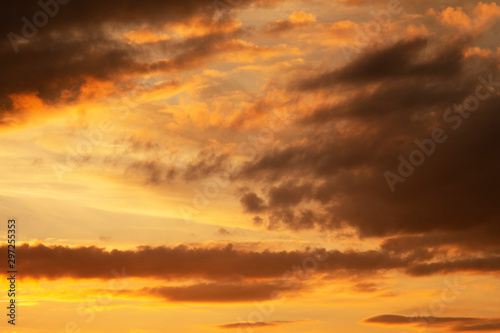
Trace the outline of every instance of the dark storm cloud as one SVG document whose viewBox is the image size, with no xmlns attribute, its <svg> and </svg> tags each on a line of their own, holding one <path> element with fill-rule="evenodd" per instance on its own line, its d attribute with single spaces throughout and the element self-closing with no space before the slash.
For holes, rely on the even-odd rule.
<svg viewBox="0 0 500 333">
<path fill-rule="evenodd" d="M 134 72 L 134 62 L 133 57 L 136 51 L 117 41 L 111 40 L 104 32 L 105 24 L 119 24 L 131 26 L 137 26 L 141 24 L 159 24 L 186 19 L 195 15 L 211 15 L 213 8 L 208 2 L 191 0 L 181 4 L 171 1 L 148 1 L 144 2 L 124 1 L 101 2 L 95 1 L 71 1 L 63 5 L 53 1 L 41 1 L 42 4 L 51 3 L 50 8 L 55 14 L 46 25 L 35 29 L 36 34 L 25 43 L 15 45 L 20 51 L 16 54 L 10 40 L 4 37 L 0 42 L 0 60 L 3 65 L 0 74 L 4 79 L 0 89 L 0 95 L 3 106 L 8 107 L 7 95 L 14 93 L 38 92 L 41 98 L 50 100 L 58 97 L 63 89 L 78 90 L 86 76 L 101 79 L 109 79 L 112 75 L 125 70 Z M 2 27 L 0 31 L 2 36 L 12 33 L 23 36 L 22 29 L 25 24 L 20 18 L 26 17 L 32 24 L 34 14 L 43 10 L 37 1 L 21 1 L 8 4 L 2 12 Z"/>
<path fill-rule="evenodd" d="M 431 57 L 422 55 L 429 43 L 424 37 L 411 40 L 403 40 L 389 47 L 373 50 L 369 53 L 364 54 L 354 61 L 339 69 L 331 72 L 325 73 L 301 83 L 298 88 L 302 90 L 310 90 L 330 88 L 339 84 L 352 83 L 363 83 L 381 80 L 415 77 L 454 77 L 458 76 L 461 68 L 460 63 L 464 56 L 459 52 L 465 45 L 460 42 L 456 42 L 439 49 Z"/>
<path fill-rule="evenodd" d="M 301 289 L 303 279 L 314 277 L 332 279 L 347 277 L 359 279 L 358 292 L 374 291 L 374 285 L 362 282 L 364 278 L 393 271 L 413 276 L 427 276 L 457 272 L 488 273 L 498 273 L 500 269 L 500 257 L 481 257 L 464 259 L 459 257 L 442 260 L 440 255 L 427 251 L 410 253 L 406 255 L 390 254 L 384 251 L 344 251 L 319 249 L 300 251 L 260 252 L 237 250 L 230 244 L 223 248 L 191 248 L 180 246 L 172 248 L 162 247 L 140 247 L 134 250 L 107 250 L 93 246 L 72 248 L 60 246 L 24 245 L 17 246 L 20 260 L 19 267 L 25 278 L 57 280 L 65 278 L 78 279 L 113 279 L 114 271 L 123 271 L 123 275 L 127 277 L 156 279 L 174 282 L 192 280 L 198 282 L 189 286 L 162 286 L 155 289 L 147 289 L 147 294 L 175 301 L 217 301 L 221 302 L 271 299 L 273 291 L 285 292 Z"/>
<path fill-rule="evenodd" d="M 300 185 L 290 182 L 288 182 L 278 187 L 276 186 L 271 187 L 269 191 L 269 202 L 270 206 L 275 207 L 287 207 L 295 205 L 301 202 L 303 198 L 309 196 L 312 191 L 312 187 L 310 184 Z"/>
<path fill-rule="evenodd" d="M 245 211 L 249 213 L 259 213 L 264 211 L 268 208 L 264 205 L 264 200 L 261 198 L 256 195 L 258 194 L 252 193 L 246 193 L 240 200 L 241 204 L 242 204 Z"/>
<path fill-rule="evenodd" d="M 154 70 L 160 73 L 191 69 L 200 66 L 216 53 L 229 51 L 236 48 L 230 41 L 234 34 L 214 34 L 197 37 L 181 41 L 163 41 L 147 46 L 133 46 L 111 37 L 100 31 L 92 31 L 84 33 L 76 31 L 71 31 L 58 33 L 56 37 L 45 35 L 35 39 L 27 45 L 19 54 L 15 54 L 6 47 L 0 50 L 0 58 L 4 65 L 0 70 L 0 74 L 5 78 L 0 85 L 0 98 L 4 109 L 11 108 L 9 95 L 17 93 L 34 93 L 47 102 L 52 102 L 59 99 L 63 91 L 69 91 L 72 98 L 76 98 L 83 83 L 89 78 L 100 80 L 118 80 L 125 75 L 149 73 Z M 147 56 L 154 51 L 161 53 L 170 60 L 161 60 L 153 64 L 143 62 L 141 59 Z"/>
<path fill-rule="evenodd" d="M 452 247 L 459 248 L 470 253 L 477 252 L 483 252 L 496 255 L 500 254 L 500 246 L 496 232 L 492 232 L 492 227 L 483 227 L 481 228 L 474 228 L 465 231 L 447 232 L 434 233 L 422 235 L 411 235 L 392 237 L 384 240 L 381 246 L 383 250 L 395 253 L 406 253 L 416 249 L 435 248 L 448 248 Z"/>
<path fill-rule="evenodd" d="M 200 278 L 214 280 L 269 278 L 280 278 L 287 272 L 311 258 L 318 258 L 318 273 L 329 273 L 346 271 L 352 274 L 360 274 L 395 269 L 404 269 L 414 261 L 411 257 L 403 258 L 378 251 L 366 251 L 362 252 L 350 251 L 342 252 L 334 250 L 328 252 L 322 249 L 315 251 L 247 252 L 233 249 L 231 244 L 223 248 L 191 248 L 180 246 L 174 248 L 158 247 L 141 247 L 135 250 L 122 251 L 118 250 L 107 251 L 96 247 L 84 247 L 72 248 L 60 246 L 19 245 L 19 255 L 24 259 L 20 263 L 25 277 L 56 279 L 61 278 L 112 278 L 111 270 L 125 268 L 127 276 L 169 279 L 184 278 Z"/>
<path fill-rule="evenodd" d="M 313 114 L 303 117 L 302 121 L 304 125 L 316 125 L 320 123 L 347 118 L 362 118 L 366 121 L 372 120 L 379 121 L 384 118 L 393 123 L 399 122 L 401 126 L 405 126 L 410 131 L 419 130 L 412 127 L 411 119 L 406 118 L 401 113 L 406 111 L 406 115 L 417 113 L 425 108 L 432 108 L 439 107 L 444 108 L 456 102 L 459 95 L 467 96 L 474 87 L 463 87 L 451 92 L 448 87 L 453 84 L 453 80 L 449 80 L 436 81 L 430 80 L 426 82 L 417 80 L 395 80 L 392 82 L 388 82 L 374 89 L 373 94 L 367 94 L 366 91 L 356 91 L 352 92 L 353 97 L 347 102 L 341 102 L 337 104 L 324 106 L 317 109 Z"/>
<path fill-rule="evenodd" d="M 64 90 L 71 92 L 73 96 L 77 95 L 86 77 L 107 80 L 127 67 L 131 71 L 140 70 L 140 66 L 134 63 L 131 50 L 127 50 L 117 42 L 108 39 L 100 33 L 91 33 L 81 37 L 69 32 L 65 32 L 57 39 L 42 37 L 33 41 L 19 54 L 14 54 L 8 45 L 2 45 L 0 49 L 0 60 L 3 65 L 0 70 L 0 74 L 4 79 L 0 85 L 0 100 L 4 109 L 9 107 L 9 100 L 8 95 L 18 93 L 37 93 L 43 100 L 52 101 L 59 97 Z"/>
<path fill-rule="evenodd" d="M 462 271 L 477 272 L 496 272 L 500 271 L 500 256 L 496 256 L 492 257 L 470 258 L 460 260 L 439 262 L 431 263 L 417 264 L 411 267 L 407 271 L 407 273 L 414 276 L 422 276 L 438 274 L 444 274 Z"/>
<path fill-rule="evenodd" d="M 255 160 L 244 165 L 239 176 L 246 181 L 252 179 L 255 183 L 246 193 L 264 193 L 257 207 L 266 207 L 268 228 L 282 227 L 296 230 L 314 228 L 337 228 L 346 223 L 358 229 L 362 236 L 389 236 L 398 234 L 466 232 L 473 229 L 480 229 L 498 237 L 500 233 L 499 223 L 500 211 L 495 190 L 500 184 L 497 171 L 500 166 L 500 133 L 497 129 L 500 125 L 500 78 L 497 58 L 463 57 L 464 48 L 469 44 L 462 39 L 451 40 L 444 48 L 431 40 L 418 39 L 411 41 L 403 41 L 383 49 L 367 50 L 356 62 L 303 83 L 311 93 L 342 95 L 342 102 L 318 109 L 293 125 L 309 129 L 306 144 L 300 136 L 296 143 L 266 151 Z M 428 144 L 432 131 L 439 127 L 446 138 L 445 143 L 436 143 L 430 156 L 424 154 L 425 162 L 404 179 L 404 183 L 397 183 L 394 194 L 384 176 L 386 170 L 398 174 L 399 156 L 408 160 L 410 154 L 424 143 Z M 478 101 L 477 111 L 467 112 L 462 116 L 453 108 L 478 92 L 487 98 Z M 306 207 L 310 203 L 317 205 L 312 218 L 301 224 Z M 344 133 L 337 131 L 337 123 L 344 121 L 349 130 Z M 307 184 L 307 188 L 290 187 L 290 178 L 298 186 Z M 281 190 L 274 193 L 267 191 L 271 186 Z M 246 211 L 250 212 L 248 202 L 242 199 Z"/>
<path fill-rule="evenodd" d="M 113 24 L 129 24 L 133 25 L 142 24 L 162 24 L 182 21 L 194 16 L 212 16 L 215 9 L 211 2 L 200 0 L 188 0 L 181 3 L 175 1 L 151 0 L 139 2 L 130 0 L 124 1 L 111 0 L 106 2 L 92 0 L 88 1 L 59 1 L 68 3 L 62 5 L 54 1 L 41 1 L 41 3 L 51 3 L 54 7 L 58 4 L 59 11 L 43 29 L 52 31 L 63 30 L 70 30 L 74 28 L 90 28 L 108 23 Z M 23 23 L 20 19 L 24 16 L 31 20 L 34 14 L 42 10 L 38 1 L 19 1 L 7 5 L 2 12 L 2 20 L 3 24 L 1 30 L 2 36 L 6 36 L 10 32 L 20 32 Z"/>
<path fill-rule="evenodd" d="M 104 2 L 95 0 L 84 1 L 64 0 L 41 0 L 39 1 L 22 1 L 12 2 L 4 6 L 0 17 L 3 24 L 0 29 L 1 36 L 6 36 L 11 32 L 22 36 L 22 28 L 24 24 L 23 16 L 33 24 L 33 16 L 38 16 L 38 12 L 48 12 L 50 17 L 47 24 L 39 28 L 39 34 L 78 30 L 85 33 L 112 26 L 141 27 L 148 26 L 159 27 L 169 23 L 184 22 L 194 17 L 207 18 L 212 18 L 217 10 L 212 1 L 200 0 L 189 0 L 181 2 L 170 0 L 149 0 L 140 2 L 129 0 L 124 1 L 114 0 Z M 281 2 L 280 0 L 251 0 L 241 2 L 237 9 L 244 8 L 251 5 L 268 5 Z M 224 10 L 229 11 L 233 7 L 227 6 Z"/>
<path fill-rule="evenodd" d="M 235 47 L 231 44 L 220 45 L 221 41 L 232 39 L 233 33 L 210 33 L 206 36 L 192 38 L 185 41 L 151 43 L 140 46 L 129 44 L 120 36 L 121 32 L 148 27 L 158 28 L 168 23 L 185 22 L 194 18 L 212 19 L 215 9 L 213 2 L 201 0 L 189 0 L 185 2 L 152 0 L 140 2 L 132 1 L 59 1 L 66 4 L 59 4 L 55 0 L 41 1 L 42 8 L 37 1 L 13 2 L 3 8 L 1 15 L 2 25 L 0 29 L 0 61 L 2 65 L 0 69 L 0 123 L 7 123 L 7 118 L 17 115 L 9 95 L 16 94 L 35 94 L 48 104 L 59 101 L 63 93 L 66 102 L 76 99 L 79 95 L 81 86 L 87 79 L 108 80 L 119 80 L 123 75 L 149 73 L 153 67 L 165 72 L 189 69 L 200 65 L 215 52 L 223 52 Z M 153 65 L 143 62 L 154 52 L 161 53 L 164 60 Z M 243 8 L 248 5 L 268 5 L 275 1 L 244 1 L 238 8 Z M 47 17 L 46 24 L 33 25 L 34 16 L 37 23 L 42 17 Z M 231 20 L 226 17 L 217 23 L 221 26 Z M 49 8 L 44 5 L 50 3 Z"/>
</svg>

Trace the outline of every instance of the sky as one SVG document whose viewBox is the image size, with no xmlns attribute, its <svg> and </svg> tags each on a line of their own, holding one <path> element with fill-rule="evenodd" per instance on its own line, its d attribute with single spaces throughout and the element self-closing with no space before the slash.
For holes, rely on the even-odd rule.
<svg viewBox="0 0 500 333">
<path fill-rule="evenodd" d="M 185 0 L 109 1 L 45 0 L 2 3 L 0 37 L 0 196 L 2 276 L 7 275 L 7 220 L 16 219 L 16 325 L 9 324 L 5 309 L 0 332 L 150 333 L 169 332 L 204 333 L 319 333 L 337 331 L 353 333 L 393 333 L 500 332 L 500 206 L 498 200 L 500 157 L 500 6 L 499 2 L 407 0 Z M 4 310 L 9 302 L 9 281 L 2 277 L 0 301 Z"/>
</svg>

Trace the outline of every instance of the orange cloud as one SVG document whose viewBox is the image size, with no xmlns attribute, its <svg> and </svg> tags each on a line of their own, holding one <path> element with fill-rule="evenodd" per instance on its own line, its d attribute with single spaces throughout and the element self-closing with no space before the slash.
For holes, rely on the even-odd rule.
<svg viewBox="0 0 500 333">
<path fill-rule="evenodd" d="M 493 2 L 488 4 L 488 3 L 479 2 L 479 3 L 475 8 L 473 12 L 474 18 L 474 24 L 476 29 L 480 32 L 484 31 L 493 25 L 497 21 L 500 16 L 500 8 L 497 4 Z"/>
<path fill-rule="evenodd" d="M 275 34 L 284 32 L 308 25 L 312 23 L 316 22 L 316 16 L 312 14 L 308 14 L 303 11 L 296 11 L 291 14 L 286 20 L 280 19 L 274 23 L 268 24 L 264 30 L 268 33 Z"/>
<path fill-rule="evenodd" d="M 472 17 L 464 12 L 461 7 L 448 7 L 439 13 L 438 13 L 433 9 L 428 10 L 429 15 L 437 18 L 437 19 L 441 24 L 462 29 L 460 30 L 471 31 L 480 34 L 492 26 L 497 21 L 500 16 L 500 7 L 495 3 L 487 3 L 479 2 L 472 12 Z"/>
<path fill-rule="evenodd" d="M 154 43 L 163 40 L 167 40 L 171 37 L 164 33 L 156 33 L 145 27 L 144 29 L 127 32 L 122 35 L 131 43 L 141 44 L 150 43 Z"/>
<path fill-rule="evenodd" d="M 455 8 L 451 7 L 447 7 L 447 8 L 437 15 L 438 20 L 443 24 L 464 29 L 469 29 L 471 26 L 471 20 L 469 16 L 465 13 L 464 13 L 462 8 L 460 7 Z M 432 11 L 429 13 L 434 14 L 434 12 Z"/>
<path fill-rule="evenodd" d="M 302 11 L 296 11 L 290 15 L 288 19 L 291 23 L 296 24 L 302 24 L 307 23 L 316 22 L 316 16 L 312 14 L 307 14 L 306 12 Z"/>
</svg>

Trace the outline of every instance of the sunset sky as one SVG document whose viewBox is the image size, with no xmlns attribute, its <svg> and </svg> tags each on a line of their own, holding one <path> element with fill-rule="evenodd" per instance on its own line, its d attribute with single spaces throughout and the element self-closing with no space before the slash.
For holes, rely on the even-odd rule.
<svg viewBox="0 0 500 333">
<path fill-rule="evenodd" d="M 45 0 L 3 2 L 0 14 L 0 207 L 2 318 L 0 332 L 156 333 L 173 332 L 200 333 L 328 333 L 500 332 L 500 38 L 500 2 L 405 0 L 181 0 Z M 7 219 L 17 220 L 17 315 L 15 328 L 7 323 Z"/>
</svg>

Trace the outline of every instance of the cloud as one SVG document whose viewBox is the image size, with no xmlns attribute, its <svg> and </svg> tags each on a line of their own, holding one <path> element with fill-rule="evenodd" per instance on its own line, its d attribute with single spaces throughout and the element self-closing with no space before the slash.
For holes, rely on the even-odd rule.
<svg viewBox="0 0 500 333">
<path fill-rule="evenodd" d="M 93 80 L 100 81 L 122 80 L 126 81 L 128 75 L 141 75 L 150 72 L 151 65 L 143 60 L 145 51 L 126 45 L 121 41 L 112 38 L 99 31 L 80 37 L 78 32 L 66 31 L 60 33 L 58 38 L 52 38 L 48 36 L 36 38 L 22 50 L 19 54 L 15 54 L 8 49 L 0 50 L 0 58 L 6 65 L 0 70 L 0 74 L 8 79 L 9 83 L 0 85 L 0 100 L 3 110 L 1 115 L 6 115 L 8 111 L 18 112 L 23 110 L 15 110 L 11 97 L 16 94 L 34 94 L 47 103 L 53 104 L 58 102 L 67 103 L 74 102 L 80 97 L 82 88 L 86 83 Z M 156 43 L 155 48 L 171 49 L 166 54 L 172 55 L 170 60 L 160 60 L 157 67 L 160 72 L 169 72 L 198 66 L 212 55 L 214 44 L 219 44 L 231 36 L 212 35 L 207 37 L 198 37 L 191 40 L 178 42 L 166 41 Z M 111 93 L 118 93 L 120 88 L 116 87 Z M 54 62 L 54 52 L 58 53 Z M 92 44 L 92 48 L 87 47 Z"/>
<path fill-rule="evenodd" d="M 357 283 L 353 288 L 354 291 L 365 293 L 371 293 L 375 292 L 380 291 L 380 289 L 376 283 L 366 282 L 360 282 L 362 283 Z"/>
<path fill-rule="evenodd" d="M 248 193 L 244 195 L 243 195 L 240 201 L 241 202 L 243 206 L 245 211 L 251 213 L 259 213 L 265 211 L 268 207 L 264 206 L 264 200 L 259 197 L 254 193 Z"/>
<path fill-rule="evenodd" d="M 126 2 L 114 0 L 104 3 L 93 0 L 83 2 L 68 1 L 66 5 L 60 5 L 58 13 L 51 19 L 50 24 L 40 29 L 42 31 L 58 31 L 91 28 L 90 30 L 111 24 L 127 26 L 138 26 L 142 25 L 159 26 L 174 22 L 184 22 L 192 18 L 212 18 L 217 8 L 212 3 L 201 0 L 188 0 L 182 3 L 170 0 L 165 1 L 155 0 L 140 4 L 132 1 Z M 16 3 L 9 6 L 9 10 L 3 13 L 1 34 L 5 36 L 10 32 L 20 32 L 23 23 L 21 19 L 24 15 L 30 19 L 36 13 L 42 10 L 37 1 L 29 3 Z M 252 5 L 266 5 L 275 4 L 282 1 L 264 0 L 255 0 L 242 3 L 239 9 Z"/>
<path fill-rule="evenodd" d="M 321 74 L 304 78 L 290 89 L 317 100 L 315 106 L 291 125 L 291 131 L 303 130 L 304 134 L 280 147 L 271 147 L 243 165 L 238 177 L 247 184 L 248 190 L 240 196 L 243 209 L 247 213 L 260 215 L 269 229 L 340 229 L 347 225 L 356 228 L 360 235 L 383 237 L 406 234 L 433 233 L 466 233 L 479 228 L 497 237 L 500 233 L 496 222 L 500 216 L 490 184 L 499 182 L 494 169 L 500 167 L 499 152 L 495 143 L 499 138 L 495 127 L 500 125 L 497 109 L 500 99 L 498 59 L 484 59 L 475 55 L 465 58 L 463 54 L 473 41 L 469 38 L 454 38 L 443 45 L 430 38 L 404 39 L 384 47 L 367 48 L 354 62 L 333 70 L 326 70 Z M 425 162 L 396 185 L 396 193 L 392 193 L 384 176 L 387 171 L 398 173 L 401 158 L 406 159 L 428 139 L 437 127 L 447 136 L 444 144 L 433 144 L 435 149 L 430 156 L 425 156 Z M 477 100 L 477 110 L 450 122 L 449 115 L 458 115 L 457 107 L 472 100 Z M 485 93 L 487 97 L 479 102 L 476 93 Z M 489 80 L 494 87 L 487 88 Z"/>
<path fill-rule="evenodd" d="M 119 82 L 149 74 L 154 67 L 160 71 L 156 74 L 168 73 L 199 67 L 215 55 L 252 49 L 249 53 L 254 56 L 275 51 L 245 44 L 233 39 L 239 34 L 240 26 L 229 15 L 219 20 L 214 20 L 215 6 L 205 1 L 189 0 L 181 5 L 174 1 L 149 1 L 143 4 L 117 2 L 103 3 L 92 1 L 83 3 L 72 1 L 60 6 L 55 0 L 44 2 L 56 13 L 50 17 L 48 23 L 38 28 L 33 25 L 34 32 L 29 36 L 23 33 L 26 24 L 23 20 L 31 22 L 34 14 L 41 13 L 48 17 L 37 2 L 13 4 L 3 13 L 1 35 L 16 34 L 15 38 L 3 38 L 0 42 L 0 60 L 3 64 L 0 73 L 4 80 L 0 87 L 0 123 L 7 124 L 21 121 L 22 110 L 15 107 L 13 100 L 16 95 L 34 95 L 49 105 L 76 102 L 81 95 L 82 86 L 87 82 L 95 81 Z M 279 1 L 244 1 L 239 10 L 251 5 L 270 5 Z M 168 38 L 169 28 L 176 38 Z M 119 88 L 115 87 L 112 92 L 119 95 Z M 163 59 L 157 59 L 160 53 Z"/>
<path fill-rule="evenodd" d="M 460 7 L 455 8 L 451 7 L 447 7 L 446 9 L 441 12 L 438 16 L 439 21 L 444 24 L 461 28 L 470 28 L 471 24 L 471 20 L 469 16 L 462 11 L 464 10 Z"/>
<path fill-rule="evenodd" d="M 229 156 L 226 154 L 217 155 L 214 151 L 208 150 L 202 150 L 195 159 L 187 163 L 186 168 L 183 174 L 183 178 L 187 181 L 192 181 L 206 178 L 219 171 L 227 165 Z"/>
<path fill-rule="evenodd" d="M 232 329 L 251 328 L 274 327 L 277 326 L 283 325 L 284 324 L 297 323 L 300 321 L 274 321 L 270 322 L 240 322 L 227 324 L 216 326 L 217 328 L 222 329 Z"/>
<path fill-rule="evenodd" d="M 479 2 L 477 6 L 473 9 L 474 18 L 476 22 L 475 23 L 479 25 L 483 25 L 483 28 L 487 27 L 497 22 L 500 16 L 500 7 L 494 2 L 487 3 Z"/>
<path fill-rule="evenodd" d="M 461 7 L 448 7 L 438 13 L 433 9 L 428 10 L 428 14 L 436 18 L 441 24 L 460 29 L 463 31 L 470 32 L 479 35 L 484 33 L 493 26 L 498 23 L 498 19 L 500 16 L 500 8 L 495 2 L 487 3 L 479 2 L 469 15 L 465 13 Z"/>
<path fill-rule="evenodd" d="M 491 320 L 478 321 L 477 323 L 470 325 L 466 325 L 458 326 L 453 328 L 454 331 L 463 332 L 486 332 L 490 331 L 495 332 L 499 330 L 500 330 L 500 320 L 496 319 L 493 320 L 489 321 Z"/>
<path fill-rule="evenodd" d="M 492 232 L 491 228 L 485 226 L 477 228 L 473 228 L 465 231 L 445 232 L 439 232 L 429 233 L 422 235 L 417 235 L 397 236 L 385 239 L 382 243 L 381 249 L 395 253 L 406 253 L 418 249 L 424 249 L 428 248 L 437 249 L 459 249 L 466 252 L 470 255 L 473 253 L 481 253 L 490 255 L 495 254 L 500 254 L 500 247 L 496 233 Z"/>
<path fill-rule="evenodd" d="M 249 302 L 269 300 L 272 299 L 273 295 L 279 291 L 282 292 L 285 288 L 278 283 L 265 283 L 254 282 L 250 283 L 232 283 L 228 284 L 214 283 L 205 283 L 187 286 L 171 287 L 159 287 L 145 288 L 139 291 L 140 295 L 148 295 L 162 298 L 171 302 L 232 302 Z"/>
<path fill-rule="evenodd" d="M 277 34 L 288 31 L 297 29 L 301 27 L 304 27 L 312 23 L 316 22 L 316 16 L 312 14 L 308 14 L 303 11 L 294 11 L 288 18 L 284 20 L 279 20 L 275 23 L 269 24 L 264 28 L 264 32 L 271 34 Z"/>
<path fill-rule="evenodd" d="M 445 274 L 459 271 L 480 272 L 496 272 L 500 271 L 500 256 L 487 256 L 489 257 L 469 258 L 460 260 L 436 262 L 434 263 L 417 264 L 409 268 L 407 271 L 410 275 L 416 276 L 420 276 L 436 274 Z"/>
<path fill-rule="evenodd" d="M 497 331 L 500 326 L 500 319 L 496 318 L 480 318 L 458 317 L 410 317 L 399 315 L 378 315 L 364 320 L 365 323 L 373 324 L 396 325 L 422 325 L 436 327 L 443 327 L 444 331 L 452 331 L 463 332 L 468 331 L 472 332 L 491 331 Z"/>
<path fill-rule="evenodd" d="M 476 318 L 454 317 L 410 317 L 399 315 L 379 315 L 363 320 L 367 323 L 388 324 L 409 324 L 423 322 L 423 321 L 427 322 L 438 323 L 469 322 L 477 319 Z"/>
<path fill-rule="evenodd" d="M 223 248 L 191 248 L 180 246 L 172 248 L 162 247 L 141 247 L 134 250 L 115 250 L 109 251 L 96 247 L 79 247 L 73 248 L 60 246 L 30 245 L 25 244 L 18 246 L 19 255 L 24 259 L 19 265 L 25 277 L 54 279 L 67 278 L 87 279 L 92 278 L 108 279 L 113 277 L 112 270 L 125 269 L 126 275 L 132 277 L 155 278 L 168 280 L 191 278 L 225 281 L 232 279 L 272 279 L 281 278 L 295 266 L 315 260 L 318 266 L 317 274 L 327 274 L 337 272 L 351 272 L 351 274 L 361 274 L 380 271 L 405 268 L 412 262 L 412 258 L 402 258 L 375 251 L 356 252 L 352 251 L 341 252 L 336 250 L 328 251 L 321 249 L 314 251 L 251 252 L 233 249 L 232 243 Z"/>
<path fill-rule="evenodd" d="M 458 75 L 460 70 L 460 61 L 462 57 L 460 50 L 463 46 L 459 44 L 449 45 L 439 50 L 430 57 L 421 55 L 429 44 L 428 38 L 421 37 L 409 40 L 402 40 L 392 45 L 382 48 L 377 48 L 365 53 L 349 64 L 339 69 L 327 73 L 321 74 L 316 77 L 300 82 L 298 88 L 302 90 L 329 89 L 339 85 L 348 83 L 353 84 L 364 84 L 381 80 L 392 80 L 402 78 L 409 78 L 441 76 L 446 77 Z"/>
<path fill-rule="evenodd" d="M 227 236 L 233 234 L 233 233 L 222 227 L 218 229 L 217 234 L 221 236 Z"/>
<path fill-rule="evenodd" d="M 35 245 L 24 244 L 17 247 L 24 261 L 19 264 L 24 276 L 39 279 L 43 278 L 52 279 L 70 278 L 81 279 L 88 279 L 92 278 L 109 279 L 113 277 L 112 270 L 125 269 L 127 277 L 152 278 L 168 280 L 187 279 L 202 279 L 214 281 L 226 281 L 238 279 L 279 279 L 292 271 L 293 267 L 314 263 L 314 274 L 333 276 L 342 273 L 348 273 L 353 276 L 395 270 L 414 276 L 420 276 L 465 271 L 483 273 L 500 271 L 500 257 L 492 256 L 463 258 L 459 256 L 445 260 L 441 259 L 439 252 L 417 251 L 399 255 L 380 250 L 359 251 L 349 250 L 344 251 L 319 249 L 302 251 L 288 251 L 272 252 L 267 250 L 260 252 L 236 250 L 231 243 L 222 248 L 190 248 L 186 246 L 169 247 L 140 247 L 134 250 L 107 250 L 96 247 L 74 247 Z M 368 284 L 359 287 L 370 287 Z M 304 270 L 311 268 L 307 266 Z"/>
<path fill-rule="evenodd" d="M 155 160 L 151 160 L 147 161 L 136 161 L 131 163 L 126 169 L 125 174 L 128 175 L 138 175 L 146 179 L 145 180 L 146 184 L 156 185 L 163 184 L 164 182 L 172 180 L 176 175 L 175 169 Z"/>
</svg>

